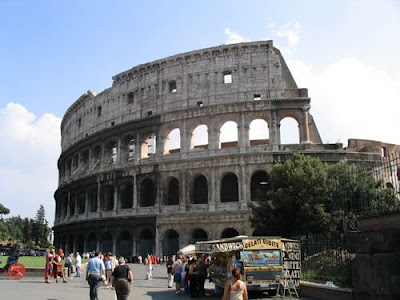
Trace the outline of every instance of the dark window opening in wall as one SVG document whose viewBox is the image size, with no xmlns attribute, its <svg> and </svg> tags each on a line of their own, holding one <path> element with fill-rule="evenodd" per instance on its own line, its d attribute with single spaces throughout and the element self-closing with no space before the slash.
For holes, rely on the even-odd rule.
<svg viewBox="0 0 400 300">
<path fill-rule="evenodd" d="M 140 191 L 140 207 L 145 207 L 154 206 L 155 202 L 155 187 L 153 181 L 147 178 L 142 181 Z"/>
<path fill-rule="evenodd" d="M 90 212 L 96 212 L 97 210 L 97 188 L 91 188 L 88 193 L 88 197 L 89 209 Z"/>
<path fill-rule="evenodd" d="M 104 253 L 109 252 L 111 252 L 113 247 L 112 236 L 110 232 L 106 232 L 101 236 L 100 245 L 100 251 Z"/>
<path fill-rule="evenodd" d="M 72 195 L 71 196 L 69 206 L 70 211 L 68 212 L 70 212 L 70 216 L 76 215 L 75 214 L 75 205 L 76 195 L 74 194 Z"/>
<path fill-rule="evenodd" d="M 125 184 L 120 187 L 120 205 L 121 209 L 123 209 L 132 208 L 133 204 L 133 185 L 130 183 L 126 184 Z"/>
<path fill-rule="evenodd" d="M 62 205 L 63 203 L 62 207 L 63 215 L 62 213 L 63 217 L 65 217 L 67 216 L 68 204 L 68 199 L 66 196 L 63 200 Z"/>
<path fill-rule="evenodd" d="M 254 95 L 253 99 L 256 100 L 261 100 L 261 94 L 254 94 Z"/>
<path fill-rule="evenodd" d="M 114 205 L 114 187 L 110 185 L 108 185 L 104 187 L 102 193 L 101 192 L 102 200 L 102 210 L 107 211 L 109 211 L 113 209 Z"/>
<path fill-rule="evenodd" d="M 222 180 L 221 187 L 221 195 L 220 193 L 221 202 L 236 202 L 239 200 L 238 195 L 238 179 L 236 175 L 232 173 L 229 173 L 224 176 Z"/>
<path fill-rule="evenodd" d="M 239 235 L 239 233 L 233 228 L 227 228 L 225 229 L 224 229 L 221 235 L 221 238 L 229 238 L 234 237 Z"/>
<path fill-rule="evenodd" d="M 208 202 L 208 183 L 206 177 L 202 175 L 199 176 L 195 178 L 193 185 L 193 203 L 196 204 L 207 204 Z"/>
<path fill-rule="evenodd" d="M 88 237 L 88 249 L 86 250 L 91 251 L 93 252 L 97 250 L 97 240 L 96 235 L 95 233 L 91 233 Z"/>
<path fill-rule="evenodd" d="M 111 121 L 111 126 L 114 126 L 115 124 L 114 120 L 112 123 Z"/>
<path fill-rule="evenodd" d="M 99 118 L 102 114 L 102 108 L 103 107 L 99 106 L 97 108 L 97 115 Z"/>
<path fill-rule="evenodd" d="M 198 107 L 202 107 L 203 106 L 203 102 L 202 101 L 198 101 L 197 104 Z"/>
<path fill-rule="evenodd" d="M 232 73 L 230 72 L 225 72 L 224 75 L 223 80 L 224 78 L 224 84 L 231 84 L 232 82 Z"/>
<path fill-rule="evenodd" d="M 257 171 L 259 172 L 255 172 L 251 178 L 251 201 L 264 201 L 268 200 L 268 174 L 264 171 Z"/>
<path fill-rule="evenodd" d="M 80 194 L 79 192 L 78 199 L 78 212 L 79 214 L 83 214 L 84 213 L 86 208 L 85 205 L 85 194 L 81 192 Z"/>
<path fill-rule="evenodd" d="M 148 111 L 147 114 L 147 116 L 151 116 L 152 115 L 152 111 Z"/>
<path fill-rule="evenodd" d="M 383 157 L 387 157 L 387 148 L 386 147 L 382 147 L 381 150 L 381 156 Z"/>
<path fill-rule="evenodd" d="M 166 205 L 178 205 L 179 203 L 179 181 L 176 179 L 178 178 L 175 178 L 171 179 L 168 185 L 167 198 Z"/>
<path fill-rule="evenodd" d="M 127 102 L 128 104 L 132 104 L 134 101 L 134 94 L 135 93 L 131 92 L 127 94 Z"/>
<path fill-rule="evenodd" d="M 177 86 L 176 81 L 172 81 L 170 82 L 169 83 L 169 93 L 176 93 L 177 91 Z"/>
<path fill-rule="evenodd" d="M 80 117 L 78 120 L 78 128 L 82 127 L 81 126 L 81 121 L 82 121 Z"/>
</svg>

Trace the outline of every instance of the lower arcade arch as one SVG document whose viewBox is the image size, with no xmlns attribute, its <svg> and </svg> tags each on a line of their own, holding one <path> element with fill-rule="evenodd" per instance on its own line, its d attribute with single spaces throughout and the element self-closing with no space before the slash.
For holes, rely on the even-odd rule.
<svg viewBox="0 0 400 300">
<path fill-rule="evenodd" d="M 179 248 L 179 235 L 175 230 L 169 229 L 164 233 L 164 237 L 162 241 L 162 255 L 171 256 L 169 255 L 174 255 L 178 252 Z"/>
<path fill-rule="evenodd" d="M 155 245 L 155 237 L 153 233 L 148 229 L 143 229 L 140 233 L 139 235 L 139 239 L 137 243 L 137 253 L 143 257 L 145 257 L 149 254 L 150 254 L 154 253 Z"/>
<path fill-rule="evenodd" d="M 91 233 L 90 235 L 89 233 L 88 240 L 88 249 L 86 249 L 90 252 L 93 252 L 97 250 L 97 238 L 95 233 Z"/>
<path fill-rule="evenodd" d="M 84 236 L 81 234 L 80 233 L 77 237 L 76 244 L 76 248 L 75 250 L 82 254 L 83 253 L 85 249 L 84 248 L 85 241 L 84 240 Z"/>
<path fill-rule="evenodd" d="M 112 236 L 110 232 L 106 232 L 102 234 L 100 241 L 100 248 L 103 253 L 110 252 L 112 252 L 112 244 L 113 246 Z"/>
<path fill-rule="evenodd" d="M 132 255 L 132 249 L 133 243 L 131 235 L 127 231 L 123 231 L 119 234 L 119 238 L 117 240 L 116 249 L 116 253 L 120 256 L 122 256 L 127 257 Z"/>
<path fill-rule="evenodd" d="M 191 241 L 193 244 L 199 241 L 207 241 L 208 239 L 208 235 L 206 231 L 200 228 L 197 228 L 193 230 L 192 235 Z"/>
<path fill-rule="evenodd" d="M 238 231 L 236 229 L 232 228 L 226 228 L 222 231 L 221 236 L 221 238 L 229 238 L 234 237 L 239 235 Z"/>
</svg>

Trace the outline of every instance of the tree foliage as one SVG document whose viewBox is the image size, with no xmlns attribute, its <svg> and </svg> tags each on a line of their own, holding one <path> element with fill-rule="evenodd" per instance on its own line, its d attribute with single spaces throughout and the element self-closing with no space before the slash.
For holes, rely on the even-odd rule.
<svg viewBox="0 0 400 300">
<path fill-rule="evenodd" d="M 252 215 L 251 220 L 253 228 L 259 233 L 267 235 L 295 236 L 310 233 L 318 233 L 333 234 L 340 233 L 343 228 L 343 216 L 348 212 L 367 207 L 377 210 L 398 205 L 398 199 L 387 189 L 383 189 L 370 173 L 363 172 L 355 166 L 344 163 L 339 163 L 331 165 L 322 162 L 317 158 L 296 154 L 292 158 L 273 166 L 269 179 L 269 188 L 268 197 L 260 198 L 252 207 Z"/>
<path fill-rule="evenodd" d="M 10 210 L 1 204 L 0 205 L 0 216 L 2 220 L 3 218 L 3 216 L 9 214 L 10 212 Z"/>
<path fill-rule="evenodd" d="M 43 205 L 41 205 L 36 215 L 35 219 L 25 218 L 23 219 L 19 216 L 13 217 L 0 221 L 0 240 L 3 241 L 7 240 L 8 242 L 12 242 L 16 244 L 23 244 L 27 247 L 31 248 L 33 247 L 40 248 L 47 247 L 51 244 L 46 240 L 51 230 L 52 229 L 48 227 L 48 223 L 45 218 L 45 211 Z"/>
</svg>

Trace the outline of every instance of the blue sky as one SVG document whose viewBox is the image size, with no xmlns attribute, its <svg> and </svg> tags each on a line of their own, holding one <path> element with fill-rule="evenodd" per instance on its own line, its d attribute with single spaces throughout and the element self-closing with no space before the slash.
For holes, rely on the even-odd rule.
<svg viewBox="0 0 400 300">
<path fill-rule="evenodd" d="M 101 92 L 112 84 L 112 76 L 137 65 L 183 52 L 229 43 L 245 41 L 271 40 L 282 52 L 299 87 L 308 88 L 311 99 L 311 110 L 324 142 L 346 142 L 348 138 L 365 138 L 400 144 L 399 126 L 400 92 L 400 2 L 387 0 L 331 1 L 223 1 L 213 0 L 191 1 L 93 1 L 52 1 L 0 0 L 0 138 L 3 146 L 0 150 L 1 203 L 11 209 L 11 215 L 33 218 L 41 203 L 45 206 L 47 219 L 52 222 L 54 218 L 54 205 L 53 194 L 57 186 L 58 175 L 56 165 L 60 150 L 60 121 L 67 108 L 89 89 Z"/>
</svg>

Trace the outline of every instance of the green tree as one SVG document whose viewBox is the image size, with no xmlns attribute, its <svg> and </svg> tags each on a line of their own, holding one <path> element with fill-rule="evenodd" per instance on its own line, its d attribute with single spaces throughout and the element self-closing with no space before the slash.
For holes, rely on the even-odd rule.
<svg viewBox="0 0 400 300">
<path fill-rule="evenodd" d="M 1 204 L 0 205 L 0 214 L 1 220 L 3 220 L 3 216 L 9 214 L 10 212 L 10 210 Z"/>
<path fill-rule="evenodd" d="M 22 229 L 23 227 L 23 221 L 21 217 L 19 216 L 15 216 L 17 217 L 11 217 L 5 220 L 6 225 L 7 223 L 10 239 L 16 241 L 22 241 L 23 237 Z"/>
<path fill-rule="evenodd" d="M 0 241 L 8 240 L 9 238 L 8 227 L 5 222 L 1 221 L 0 222 Z"/>
<path fill-rule="evenodd" d="M 49 243 L 47 239 L 48 234 L 49 234 L 51 229 L 47 226 L 48 224 L 47 220 L 45 218 L 45 210 L 43 205 L 40 205 L 40 207 L 37 212 L 34 223 L 33 222 L 32 229 L 32 234 L 34 238 L 35 245 L 39 246 L 40 247 L 48 247 Z"/>
<path fill-rule="evenodd" d="M 261 199 L 253 208 L 253 214 L 251 220 L 254 228 L 263 234 L 289 236 L 312 232 L 318 233 L 332 230 L 331 217 L 331 213 L 328 209 L 331 198 L 331 191 L 329 183 L 328 171 L 328 167 L 318 159 L 303 155 L 295 154 L 292 159 L 287 160 L 283 163 L 276 164 L 272 169 L 269 180 L 269 200 L 265 201 Z"/>
<path fill-rule="evenodd" d="M 22 242 L 25 244 L 27 244 L 30 240 L 31 242 L 32 234 L 32 228 L 33 220 L 29 219 L 30 218 L 25 218 L 23 222 L 23 226 L 22 230 L 23 234 Z"/>
</svg>

